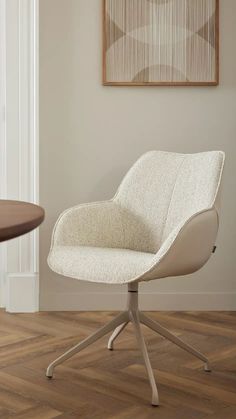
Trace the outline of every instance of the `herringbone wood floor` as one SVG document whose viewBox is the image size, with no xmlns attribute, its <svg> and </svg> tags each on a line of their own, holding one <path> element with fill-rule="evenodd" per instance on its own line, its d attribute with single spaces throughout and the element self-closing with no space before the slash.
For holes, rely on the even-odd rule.
<svg viewBox="0 0 236 419">
<path fill-rule="evenodd" d="M 150 418 L 169 419 L 236 419 L 236 313 L 224 312 L 184 312 L 149 313 L 155 319 L 209 356 L 213 368 L 212 373 L 204 373 L 201 362 L 151 331 L 143 327 L 144 334 L 158 385 L 161 404 L 157 409 L 149 405 L 151 393 L 145 370 L 139 353 L 136 349 L 136 343 L 131 324 L 116 341 L 114 352 L 106 350 L 107 340 L 104 338 L 56 369 L 54 380 L 45 379 L 45 369 L 48 363 L 65 350 L 111 319 L 114 313 L 62 312 L 12 315 L 0 310 L 0 418 L 43 419 L 57 418 L 62 419 L 82 418 L 87 419 L 146 419 Z"/>
</svg>

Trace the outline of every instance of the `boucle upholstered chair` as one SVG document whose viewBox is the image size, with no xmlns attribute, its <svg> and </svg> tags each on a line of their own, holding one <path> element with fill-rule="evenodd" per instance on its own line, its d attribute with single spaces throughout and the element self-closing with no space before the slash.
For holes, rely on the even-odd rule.
<svg viewBox="0 0 236 419">
<path fill-rule="evenodd" d="M 218 211 L 220 182 L 224 163 L 224 153 L 219 151 L 190 154 L 179 154 L 167 152 L 152 151 L 143 155 L 133 166 L 123 180 L 114 198 L 109 201 L 80 205 L 67 210 L 59 217 L 54 229 L 48 261 L 50 268 L 59 274 L 85 281 L 112 284 L 128 284 L 128 301 L 127 310 L 116 317 L 106 325 L 62 355 L 49 365 L 46 374 L 48 378 L 52 378 L 54 368 L 61 363 L 111 331 L 113 332 L 108 343 L 108 348 L 112 350 L 114 341 L 131 320 L 133 324 L 137 340 L 143 357 L 152 390 L 152 405 L 159 405 L 158 393 L 146 346 L 141 332 L 140 323 L 144 324 L 183 349 L 189 352 L 204 362 L 206 371 L 210 371 L 208 360 L 205 356 L 138 310 L 138 285 L 140 281 L 148 281 L 166 277 L 190 274 L 201 268 L 210 257 L 215 244 L 219 218 Z"/>
</svg>

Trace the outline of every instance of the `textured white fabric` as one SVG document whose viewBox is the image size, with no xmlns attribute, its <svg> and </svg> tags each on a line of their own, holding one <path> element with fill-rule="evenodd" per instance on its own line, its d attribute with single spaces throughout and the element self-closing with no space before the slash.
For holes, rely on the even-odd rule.
<svg viewBox="0 0 236 419">
<path fill-rule="evenodd" d="M 126 176 L 120 186 L 114 201 L 119 203 L 122 208 L 127 210 L 139 221 L 142 240 L 137 240 L 137 233 L 130 232 L 129 220 L 124 219 L 124 228 L 127 233 L 124 247 L 144 251 L 156 252 L 168 235 L 179 223 L 183 222 L 195 213 L 213 205 L 220 178 L 224 157 L 223 152 L 208 152 L 192 154 L 181 154 L 165 152 L 152 151 L 145 154 L 135 163 Z"/>
<path fill-rule="evenodd" d="M 126 282 L 139 276 L 140 272 L 145 272 L 151 265 L 154 255 L 149 253 L 140 252 L 124 249 L 104 248 L 98 247 L 76 246 L 56 246 L 49 260 L 49 265 L 57 272 L 65 276 L 76 278 L 83 280 L 88 280 L 92 282 L 121 283 Z"/>
<path fill-rule="evenodd" d="M 110 283 L 123 283 L 135 280 L 148 280 L 160 277 L 165 272 L 169 272 L 166 268 L 160 273 L 160 263 L 176 244 L 178 236 L 185 227 L 191 236 L 191 224 L 195 229 L 198 222 L 202 224 L 202 217 L 197 215 L 214 207 L 220 183 L 224 160 L 224 153 L 216 151 L 193 154 L 182 154 L 153 151 L 145 154 L 135 163 L 122 182 L 115 197 L 109 201 L 81 205 L 65 211 L 58 220 L 55 227 L 48 262 L 51 268 L 58 273 L 83 280 Z M 209 257 L 211 252 L 211 242 L 215 239 L 218 226 L 218 220 L 214 209 L 214 214 L 207 222 L 206 227 L 212 223 L 208 245 L 203 254 L 199 252 L 199 258 L 194 260 L 194 270 L 198 270 Z M 178 275 L 191 272 L 186 267 L 183 254 L 183 263 L 175 274 L 175 269 L 171 269 L 171 275 Z M 204 241 L 204 237 L 199 235 L 198 242 Z M 193 237 L 189 237 L 190 244 Z"/>
<path fill-rule="evenodd" d="M 77 206 L 65 211 L 59 218 L 54 229 L 53 240 L 53 244 L 80 246 L 113 247 L 122 248 L 124 244 L 123 235 L 123 226 L 121 218 L 121 209 L 114 201 L 106 201 L 104 202 L 91 203 Z"/>
</svg>

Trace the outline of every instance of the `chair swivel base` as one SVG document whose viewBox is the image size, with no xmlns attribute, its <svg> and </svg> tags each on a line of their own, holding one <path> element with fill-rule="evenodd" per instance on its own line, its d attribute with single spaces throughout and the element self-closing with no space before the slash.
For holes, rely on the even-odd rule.
<svg viewBox="0 0 236 419">
<path fill-rule="evenodd" d="M 151 403 L 154 407 L 159 405 L 159 397 L 154 375 L 149 358 L 147 349 L 141 330 L 140 324 L 143 324 L 167 339 L 198 358 L 205 363 L 204 368 L 207 373 L 211 371 L 208 360 L 205 356 L 173 334 L 156 322 L 149 318 L 138 310 L 138 283 L 133 283 L 128 285 L 128 303 L 127 310 L 117 316 L 107 324 L 98 330 L 87 338 L 71 348 L 51 363 L 47 368 L 46 375 L 49 379 L 53 377 L 54 368 L 60 364 L 110 332 L 113 332 L 108 342 L 108 349 L 113 351 L 113 345 L 115 340 L 124 329 L 130 321 L 133 324 L 138 345 L 142 355 L 149 379 L 152 392 L 152 398 Z"/>
</svg>

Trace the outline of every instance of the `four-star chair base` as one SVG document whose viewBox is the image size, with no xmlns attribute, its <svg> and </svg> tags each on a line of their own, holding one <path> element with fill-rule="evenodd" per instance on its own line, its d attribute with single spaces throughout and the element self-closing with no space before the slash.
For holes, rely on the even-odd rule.
<svg viewBox="0 0 236 419">
<path fill-rule="evenodd" d="M 191 346 L 185 343 L 179 338 L 168 331 L 158 323 L 152 320 L 138 310 L 138 283 L 136 282 L 128 285 L 128 303 L 127 310 L 117 316 L 107 324 L 98 330 L 93 334 L 70 349 L 51 363 L 47 368 L 46 375 L 49 379 L 53 377 L 53 372 L 55 367 L 71 357 L 99 339 L 108 333 L 113 331 L 108 343 L 108 349 L 112 350 L 114 341 L 131 320 L 133 324 L 138 345 L 142 354 L 152 391 L 152 406 L 159 406 L 159 397 L 154 375 L 149 358 L 147 348 L 142 334 L 140 325 L 141 323 L 145 325 L 167 339 L 193 355 L 202 360 L 205 364 L 204 368 L 207 372 L 211 371 L 208 360 L 206 357 Z"/>
</svg>

